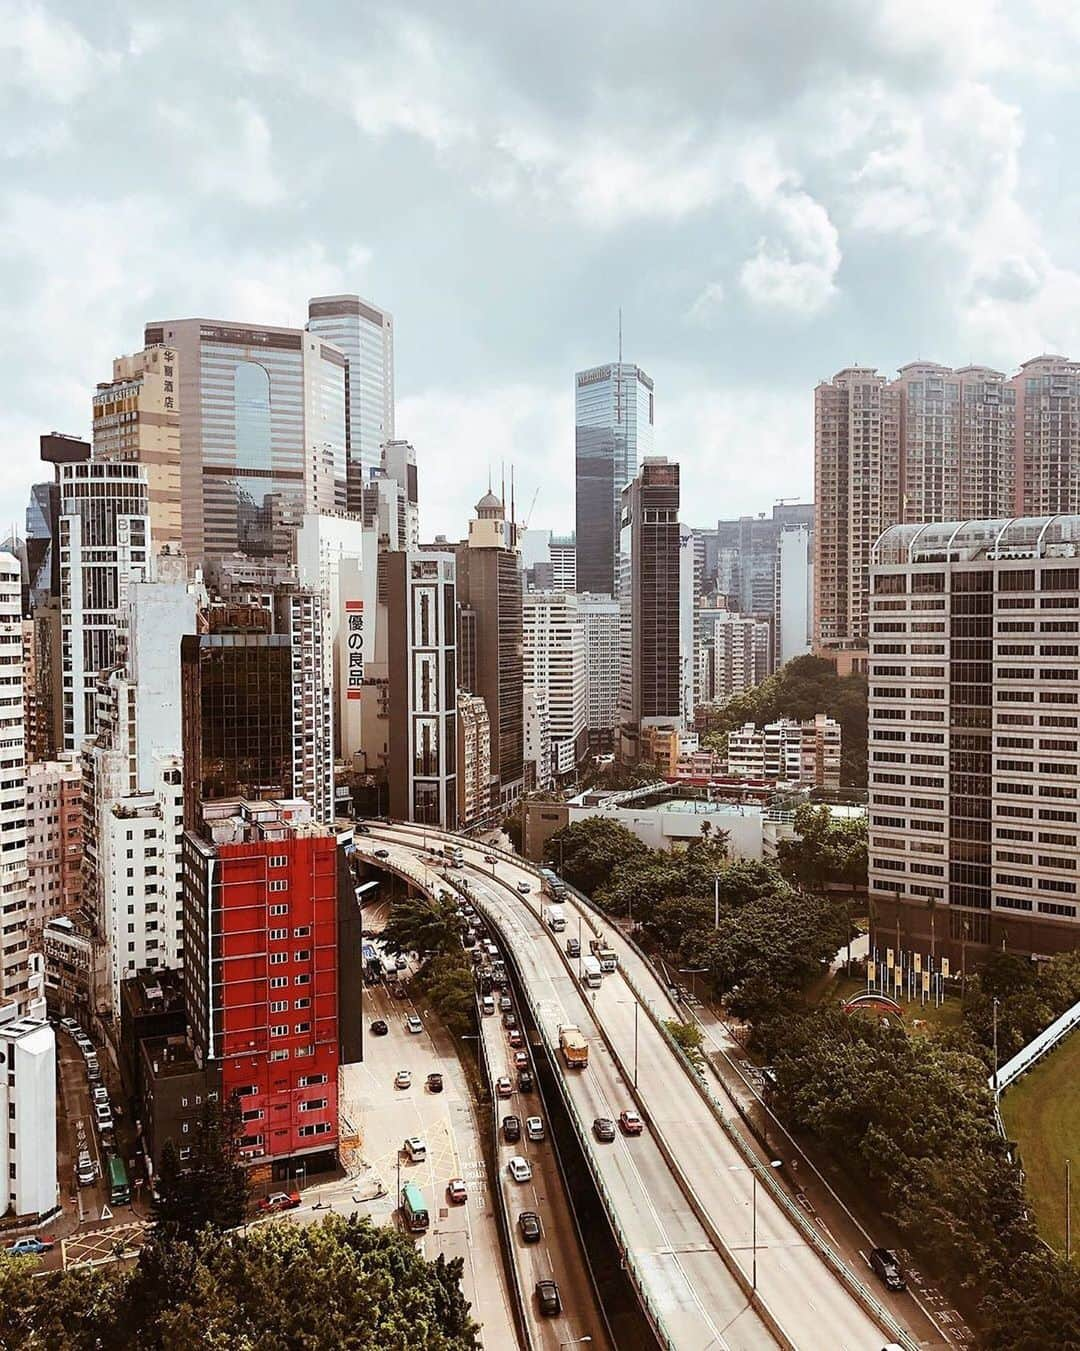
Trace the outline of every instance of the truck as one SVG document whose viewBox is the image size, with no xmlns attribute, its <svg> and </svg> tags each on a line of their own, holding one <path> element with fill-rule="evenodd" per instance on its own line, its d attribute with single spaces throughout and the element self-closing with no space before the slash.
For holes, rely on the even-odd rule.
<svg viewBox="0 0 1080 1351">
<path fill-rule="evenodd" d="M 551 931 L 555 933 L 563 932 L 566 927 L 566 916 L 563 907 L 557 904 L 550 904 L 544 908 L 544 920 Z"/>
<path fill-rule="evenodd" d="M 616 971 L 618 963 L 616 954 L 603 939 L 593 938 L 589 944 L 591 953 L 597 958 L 604 973 Z"/>
<path fill-rule="evenodd" d="M 588 1067 L 588 1044 L 582 1032 L 578 1027 L 570 1025 L 564 1025 L 559 1027 L 559 1043 L 567 1068 L 575 1069 Z"/>
<path fill-rule="evenodd" d="M 602 981 L 602 969 L 599 961 L 595 956 L 589 955 L 582 958 L 582 983 L 589 988 L 600 988 Z"/>
<path fill-rule="evenodd" d="M 548 894 L 553 901 L 560 901 L 567 896 L 567 886 L 558 875 L 552 869 L 544 867 L 540 869 L 540 873 L 542 889 Z"/>
</svg>

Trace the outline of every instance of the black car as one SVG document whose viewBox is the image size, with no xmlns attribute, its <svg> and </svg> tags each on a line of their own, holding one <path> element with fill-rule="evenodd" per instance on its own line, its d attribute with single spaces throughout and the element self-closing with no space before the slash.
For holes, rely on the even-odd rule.
<svg viewBox="0 0 1080 1351">
<path fill-rule="evenodd" d="M 380 859 L 388 859 L 390 856 L 388 849 L 381 848 L 374 851 L 374 857 Z"/>
<path fill-rule="evenodd" d="M 594 1120 L 592 1129 L 596 1139 L 601 1142 L 613 1142 L 616 1137 L 616 1129 L 614 1121 L 609 1118 L 598 1117 Z"/>
<path fill-rule="evenodd" d="M 373 1035 L 380 1036 L 388 1034 L 388 1025 L 386 1021 L 381 1019 L 376 1019 L 371 1022 L 370 1026 L 370 1030 Z"/>
<path fill-rule="evenodd" d="M 526 1211 L 519 1213 L 518 1224 L 523 1242 L 528 1243 L 535 1243 L 541 1241 L 542 1231 L 539 1216 L 534 1212 Z"/>
<path fill-rule="evenodd" d="M 502 1017 L 502 1021 L 504 1028 L 511 1029 L 517 1027 L 517 1018 L 514 1012 L 511 1010 L 503 1013 Z"/>
<path fill-rule="evenodd" d="M 518 1090 L 524 1093 L 532 1093 L 534 1086 L 534 1080 L 532 1072 L 527 1070 L 521 1070 L 518 1075 Z"/>
<path fill-rule="evenodd" d="M 515 1142 L 521 1139 L 521 1123 L 519 1118 L 514 1115 L 508 1115 L 503 1118 L 502 1125 L 504 1138 L 506 1142 Z"/>
<path fill-rule="evenodd" d="M 573 957 L 579 957 L 581 953 L 580 941 L 576 938 L 570 938 L 566 940 L 566 951 L 568 956 Z"/>
<path fill-rule="evenodd" d="M 557 1283 L 551 1280 L 542 1280 L 537 1282 L 535 1288 L 541 1314 L 548 1316 L 555 1316 L 561 1313 L 562 1307 Z"/>
<path fill-rule="evenodd" d="M 427 1075 L 426 1085 L 429 1092 L 436 1093 L 441 1093 L 443 1090 L 443 1075 L 439 1072 L 432 1072 Z"/>
<path fill-rule="evenodd" d="M 354 827 L 357 834 L 368 835 L 371 833 L 369 827 L 363 823 L 356 823 Z"/>
<path fill-rule="evenodd" d="M 881 1247 L 871 1248 L 870 1259 L 871 1266 L 888 1290 L 900 1292 L 906 1290 L 906 1281 L 898 1258 L 895 1252 Z"/>
</svg>

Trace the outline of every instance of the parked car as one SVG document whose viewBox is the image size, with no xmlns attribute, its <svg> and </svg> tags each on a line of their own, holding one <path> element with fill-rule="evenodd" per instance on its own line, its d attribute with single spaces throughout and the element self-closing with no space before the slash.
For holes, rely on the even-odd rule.
<svg viewBox="0 0 1080 1351">
<path fill-rule="evenodd" d="M 483 856 L 483 861 L 490 865 L 496 864 L 497 860 L 496 856 L 486 852 Z"/>
<path fill-rule="evenodd" d="M 599 1117 L 594 1120 L 592 1129 L 595 1137 L 599 1142 L 611 1142 L 615 1140 L 616 1130 L 614 1121 L 605 1117 Z"/>
<path fill-rule="evenodd" d="M 382 1019 L 374 1019 L 370 1025 L 370 1030 L 372 1034 L 378 1036 L 387 1035 L 389 1030 L 387 1022 Z"/>
<path fill-rule="evenodd" d="M 531 1165 L 527 1159 L 519 1155 L 510 1157 L 507 1167 L 510 1174 L 514 1181 L 521 1183 L 530 1181 L 532 1177 L 532 1170 Z"/>
<path fill-rule="evenodd" d="M 508 1076 L 503 1075 L 498 1077 L 496 1081 L 496 1092 L 498 1097 L 503 1098 L 507 1098 L 512 1095 L 513 1089 L 511 1081 Z"/>
<path fill-rule="evenodd" d="M 529 894 L 530 890 L 530 883 L 523 881 L 519 881 L 517 884 L 517 891 L 524 895 Z"/>
<path fill-rule="evenodd" d="M 531 1116 L 526 1119 L 526 1130 L 529 1141 L 542 1141 L 545 1137 L 545 1130 L 543 1118 L 539 1116 Z"/>
<path fill-rule="evenodd" d="M 562 1305 L 557 1283 L 552 1280 L 542 1280 L 537 1282 L 535 1288 L 541 1314 L 548 1316 L 556 1316 L 561 1313 Z"/>
<path fill-rule="evenodd" d="M 88 1151 L 79 1152 L 76 1168 L 76 1178 L 80 1186 L 88 1186 L 93 1185 L 97 1177 L 97 1170 Z"/>
<path fill-rule="evenodd" d="M 94 1108 L 96 1120 L 99 1129 L 112 1129 L 114 1124 L 111 1108 L 107 1102 L 105 1103 L 97 1103 Z"/>
<path fill-rule="evenodd" d="M 257 1207 L 258 1212 L 265 1214 L 276 1213 L 299 1207 L 301 1203 L 300 1193 L 294 1191 L 288 1192 L 276 1192 L 269 1195 L 258 1202 Z"/>
<path fill-rule="evenodd" d="M 502 1121 L 502 1127 L 504 1139 L 507 1143 L 519 1141 L 521 1136 L 521 1123 L 519 1118 L 514 1115 L 506 1115 Z"/>
<path fill-rule="evenodd" d="M 102 1103 L 107 1104 L 109 1100 L 107 1089 L 102 1085 L 96 1085 L 92 1091 L 92 1099 L 95 1104 Z"/>
<path fill-rule="evenodd" d="M 467 1198 L 467 1189 L 464 1179 L 458 1178 L 451 1178 L 447 1185 L 447 1195 L 449 1200 L 455 1204 L 462 1204 L 466 1202 Z"/>
<path fill-rule="evenodd" d="M 531 1093 L 534 1088 L 534 1078 L 532 1072 L 528 1070 L 521 1070 L 518 1075 L 518 1089 L 524 1093 Z"/>
<path fill-rule="evenodd" d="M 518 1224 L 523 1242 L 528 1243 L 535 1243 L 541 1241 L 542 1233 L 540 1220 L 537 1212 L 525 1211 L 519 1214 Z"/>
<path fill-rule="evenodd" d="M 414 1136 L 404 1138 L 402 1147 L 403 1151 L 408 1157 L 410 1161 L 414 1163 L 426 1160 L 426 1142 L 423 1137 Z"/>
<path fill-rule="evenodd" d="M 870 1264 L 874 1272 L 889 1290 L 900 1292 L 906 1290 L 906 1282 L 898 1256 L 894 1251 L 880 1247 L 873 1247 L 870 1253 Z"/>
<path fill-rule="evenodd" d="M 426 1083 L 427 1091 L 434 1093 L 441 1093 L 443 1090 L 443 1077 L 441 1072 L 432 1072 L 427 1075 Z"/>
<path fill-rule="evenodd" d="M 395 1087 L 401 1089 L 409 1088 L 412 1082 L 411 1075 L 411 1070 L 404 1068 L 398 1071 L 395 1077 Z"/>
<path fill-rule="evenodd" d="M 66 1017 L 61 1019 L 60 1025 L 73 1035 L 79 1031 L 79 1024 L 74 1018 Z"/>
<path fill-rule="evenodd" d="M 17 1256 L 40 1255 L 50 1251 L 55 1245 L 55 1239 L 48 1237 L 29 1236 L 18 1240 L 7 1246 L 6 1251 L 10 1254 Z"/>
<path fill-rule="evenodd" d="M 389 850 L 381 848 L 374 851 L 374 857 L 380 859 L 387 859 L 390 857 Z"/>
<path fill-rule="evenodd" d="M 513 1007 L 512 997 L 509 994 L 503 993 L 499 999 L 499 1008 L 502 1013 L 512 1012 Z M 513 1024 L 505 1024 L 509 1026 Z"/>
<path fill-rule="evenodd" d="M 566 951 L 568 956 L 577 958 L 581 955 L 581 950 L 580 941 L 576 938 L 570 938 L 566 940 Z"/>
<path fill-rule="evenodd" d="M 412 1034 L 420 1034 L 423 1030 L 423 1025 L 419 1016 L 412 1014 L 406 1018 L 405 1023 L 407 1031 Z"/>
<path fill-rule="evenodd" d="M 620 1112 L 619 1123 L 620 1127 L 624 1134 L 630 1136 L 640 1135 L 643 1131 L 644 1124 L 639 1114 L 635 1111 L 627 1109 Z"/>
</svg>

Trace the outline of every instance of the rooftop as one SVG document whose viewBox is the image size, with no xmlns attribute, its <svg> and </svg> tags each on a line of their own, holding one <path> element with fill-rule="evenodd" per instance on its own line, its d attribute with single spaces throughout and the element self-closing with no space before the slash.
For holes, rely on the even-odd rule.
<svg viewBox="0 0 1080 1351">
<path fill-rule="evenodd" d="M 897 525 L 889 528 L 878 538 L 873 551 L 873 563 L 879 565 L 987 561 L 1032 558 L 1076 558 L 1080 544 L 1080 515 L 1059 515 Z"/>
</svg>

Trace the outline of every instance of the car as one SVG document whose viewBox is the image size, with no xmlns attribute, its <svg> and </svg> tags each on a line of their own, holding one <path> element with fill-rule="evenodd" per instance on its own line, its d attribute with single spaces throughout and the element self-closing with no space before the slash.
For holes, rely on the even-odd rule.
<svg viewBox="0 0 1080 1351">
<path fill-rule="evenodd" d="M 537 1212 L 523 1211 L 518 1215 L 518 1226 L 524 1243 L 535 1243 L 541 1241 L 542 1233 L 540 1220 Z"/>
<path fill-rule="evenodd" d="M 418 1162 L 426 1160 L 426 1142 L 423 1137 L 415 1136 L 405 1138 L 401 1149 L 408 1157 L 411 1162 Z"/>
<path fill-rule="evenodd" d="M 258 1202 L 257 1209 L 259 1213 L 268 1214 L 281 1212 L 299 1207 L 301 1203 L 301 1198 L 299 1193 L 295 1191 L 285 1192 L 279 1191 L 268 1195 Z"/>
<path fill-rule="evenodd" d="M 579 957 L 581 954 L 581 947 L 579 939 L 575 938 L 570 938 L 566 940 L 566 952 L 569 957 Z"/>
<path fill-rule="evenodd" d="M 427 1075 L 426 1083 L 427 1091 L 434 1093 L 441 1093 L 443 1090 L 443 1077 L 441 1072 L 432 1072 Z"/>
<path fill-rule="evenodd" d="M 880 1247 L 873 1247 L 870 1253 L 870 1266 L 888 1290 L 900 1292 L 906 1290 L 906 1282 L 898 1256 L 894 1251 Z"/>
<path fill-rule="evenodd" d="M 503 1011 L 502 1020 L 503 1026 L 508 1029 L 517 1027 L 517 1018 L 511 1007 L 511 1009 Z M 502 1007 L 502 999 L 508 996 L 502 996 L 500 1000 L 500 1007 Z"/>
<path fill-rule="evenodd" d="M 519 893 L 523 895 L 529 894 L 530 890 L 530 883 L 523 881 L 519 881 L 516 888 Z"/>
<path fill-rule="evenodd" d="M 95 1108 L 96 1122 L 100 1131 L 111 1131 L 114 1126 L 114 1120 L 110 1106 L 103 1104 L 97 1104 Z"/>
<path fill-rule="evenodd" d="M 408 969 L 408 960 L 404 954 L 398 953 L 395 958 L 395 969 L 399 973 Z"/>
<path fill-rule="evenodd" d="M 382 1019 L 374 1019 L 370 1025 L 370 1030 L 373 1035 L 380 1036 L 387 1035 L 389 1030 L 387 1022 Z"/>
<path fill-rule="evenodd" d="M 355 824 L 354 828 L 357 834 L 368 835 L 371 833 L 369 826 L 361 822 Z"/>
<path fill-rule="evenodd" d="M 510 1077 L 503 1075 L 496 1078 L 496 1093 L 499 1098 L 507 1098 L 512 1095 L 513 1089 Z"/>
<path fill-rule="evenodd" d="M 418 1015 L 412 1014 L 406 1018 L 405 1023 L 407 1031 L 412 1034 L 420 1034 L 423 1030 L 423 1025 L 421 1020 Z"/>
<path fill-rule="evenodd" d="M 619 1124 L 623 1133 L 628 1136 L 634 1136 L 639 1135 L 643 1132 L 644 1124 L 639 1114 L 635 1110 L 626 1109 L 621 1112 L 619 1118 Z"/>
<path fill-rule="evenodd" d="M 532 1177 L 532 1170 L 531 1165 L 527 1159 L 519 1155 L 515 1155 L 510 1158 L 507 1165 L 509 1173 L 513 1180 L 519 1183 L 524 1183 L 530 1181 Z"/>
<path fill-rule="evenodd" d="M 411 1071 L 406 1068 L 402 1068 L 396 1074 L 394 1084 L 396 1088 L 403 1089 L 409 1088 L 412 1082 Z"/>
<path fill-rule="evenodd" d="M 475 935 L 471 929 L 467 929 L 462 933 L 461 941 L 463 948 L 468 949 L 475 947 L 476 943 Z"/>
<path fill-rule="evenodd" d="M 76 1031 L 73 1035 L 77 1044 L 85 1053 L 94 1051 L 93 1043 L 85 1033 L 81 1031 Z"/>
<path fill-rule="evenodd" d="M 513 1001 L 509 994 L 505 993 L 500 995 L 499 1002 L 499 1009 L 504 1014 L 513 1010 Z M 512 1024 L 505 1024 L 508 1026 L 514 1025 Z"/>
<path fill-rule="evenodd" d="M 615 1123 L 611 1118 L 599 1117 L 594 1120 L 592 1128 L 594 1136 L 599 1142 L 611 1143 L 616 1137 Z"/>
<path fill-rule="evenodd" d="M 374 851 L 374 857 L 380 859 L 388 859 L 390 856 L 389 849 L 381 848 Z"/>
<path fill-rule="evenodd" d="M 108 1127 L 101 1127 L 99 1131 L 100 1140 L 103 1150 L 107 1153 L 115 1152 L 116 1144 L 114 1130 Z"/>
<path fill-rule="evenodd" d="M 61 1019 L 60 1025 L 70 1033 L 75 1034 L 79 1029 L 79 1025 L 77 1021 L 69 1017 Z"/>
<path fill-rule="evenodd" d="M 561 1313 L 562 1305 L 557 1283 L 552 1280 L 541 1280 L 536 1283 L 535 1289 L 541 1314 L 548 1316 L 556 1316 Z"/>
<path fill-rule="evenodd" d="M 521 1070 L 527 1068 L 529 1064 L 529 1060 L 528 1053 L 524 1050 L 519 1049 L 514 1052 L 514 1065 L 516 1069 Z"/>
<path fill-rule="evenodd" d="M 481 999 L 481 1006 L 483 1015 L 493 1015 L 495 1012 L 495 1003 L 492 994 L 484 994 Z"/>
<path fill-rule="evenodd" d="M 502 1121 L 502 1129 L 505 1142 L 516 1142 L 520 1140 L 521 1134 L 521 1123 L 519 1118 L 514 1115 L 506 1115 Z"/>
<path fill-rule="evenodd" d="M 6 1247 L 6 1251 L 10 1254 L 17 1256 L 40 1255 L 50 1251 L 55 1245 L 55 1239 L 47 1237 L 30 1236 L 16 1241 Z"/>
<path fill-rule="evenodd" d="M 531 1116 L 526 1119 L 526 1130 L 529 1141 L 542 1141 L 545 1137 L 545 1130 L 543 1118 L 539 1116 Z"/>
<path fill-rule="evenodd" d="M 95 1104 L 102 1103 L 107 1104 L 109 1100 L 107 1089 L 102 1085 L 98 1085 L 93 1088 L 92 1093 L 92 1099 Z"/>
<path fill-rule="evenodd" d="M 518 1075 L 518 1087 L 520 1092 L 527 1093 L 531 1093 L 534 1088 L 534 1081 L 533 1074 L 528 1070 L 521 1070 Z"/>
<path fill-rule="evenodd" d="M 518 1048 L 524 1045 L 524 1039 L 521 1030 L 517 1028 L 511 1028 L 508 1033 L 508 1042 L 511 1048 Z"/>
<path fill-rule="evenodd" d="M 490 865 L 494 865 L 497 861 L 496 856 L 486 852 L 483 856 L 483 861 Z"/>
<path fill-rule="evenodd" d="M 88 1186 L 93 1185 L 97 1177 L 97 1170 L 88 1151 L 83 1150 L 79 1152 L 76 1168 L 76 1178 L 79 1186 Z"/>
<path fill-rule="evenodd" d="M 467 1199 L 467 1188 L 464 1179 L 458 1178 L 451 1178 L 447 1185 L 447 1196 L 451 1203 L 458 1204 L 464 1204 Z"/>
<path fill-rule="evenodd" d="M 394 998 L 403 999 L 410 997 L 408 987 L 405 983 L 399 982 L 395 982 L 387 986 L 389 992 Z"/>
</svg>

